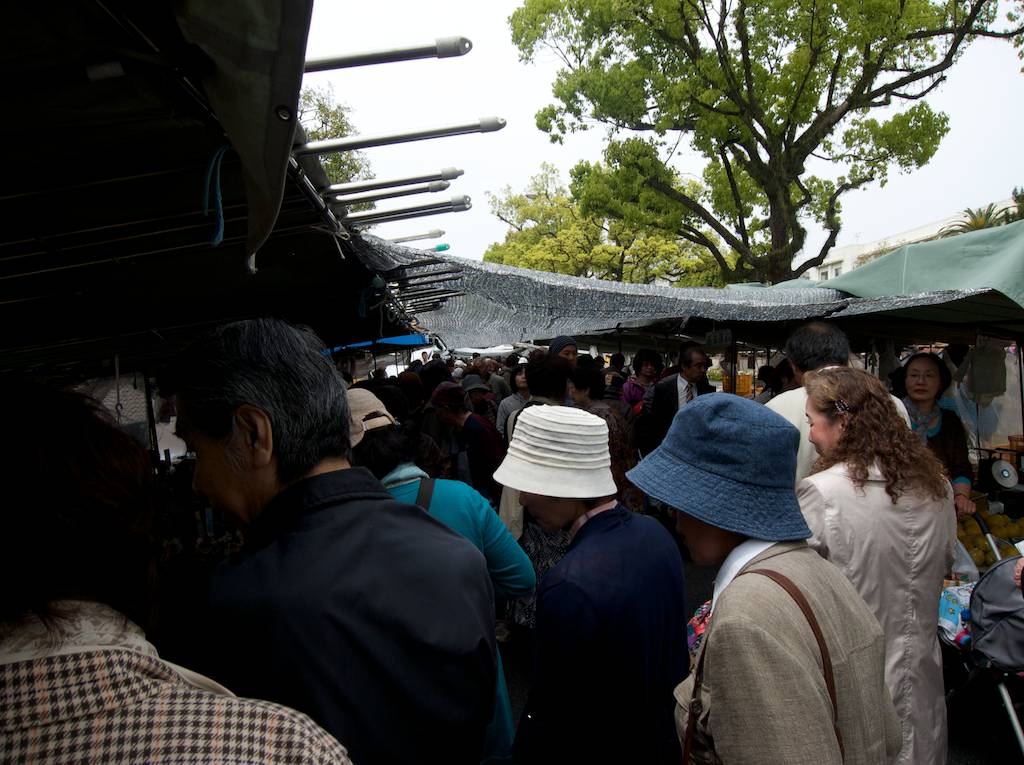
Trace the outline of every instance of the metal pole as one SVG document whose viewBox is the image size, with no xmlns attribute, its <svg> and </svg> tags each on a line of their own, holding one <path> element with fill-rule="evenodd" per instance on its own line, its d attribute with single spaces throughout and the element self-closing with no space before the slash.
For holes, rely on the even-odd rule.
<svg viewBox="0 0 1024 765">
<path fill-rule="evenodd" d="M 1000 696 L 1006 709 L 1016 738 L 1023 755 L 1024 753 L 1024 731 L 1018 718 L 1011 698 L 1003 680 L 997 684 L 997 686 Z"/>
<path fill-rule="evenodd" d="M 160 461 L 159 444 L 156 419 L 153 409 L 153 391 L 150 378 L 148 374 L 144 372 L 144 389 L 146 400 L 146 411 L 151 451 L 151 455 L 153 458 L 154 466 Z"/>
<path fill-rule="evenodd" d="M 1016 352 L 1018 363 L 1018 370 L 1020 399 L 1022 422 L 1022 433 L 1024 433 L 1024 347 L 1022 347 L 1022 341 L 1024 341 L 1024 337 L 1018 337 L 1016 340 Z M 1016 463 L 1015 467 L 1020 470 L 1024 461 L 1024 456 L 1019 453 L 1016 456 Z"/>
<path fill-rule="evenodd" d="M 444 201 L 429 202 L 416 205 L 388 210 L 373 210 L 349 214 L 342 218 L 343 222 L 348 223 L 370 222 L 376 218 L 384 218 L 393 215 L 432 210 L 440 208 L 472 203 L 468 196 L 456 196 Z"/>
<path fill-rule="evenodd" d="M 729 347 L 729 351 L 731 371 L 730 373 L 731 381 L 731 392 L 738 395 L 737 386 L 738 349 L 737 343 L 733 340 Z"/>
<path fill-rule="evenodd" d="M 427 193 L 436 193 L 446 190 L 450 187 L 450 183 L 446 181 L 436 181 L 429 183 L 392 190 L 385 190 L 369 193 L 344 196 L 338 196 L 328 200 L 330 204 L 338 204 L 351 205 L 391 198 Z"/>
<path fill-rule="evenodd" d="M 438 238 L 445 235 L 445 231 L 438 229 L 435 229 L 421 234 L 399 237 L 388 240 L 392 243 L 401 243 L 421 240 L 423 239 Z"/>
<path fill-rule="evenodd" d="M 434 43 L 392 49 L 388 49 L 312 59 L 306 61 L 303 68 L 306 73 L 427 58 L 445 58 L 465 55 L 472 50 L 472 42 L 464 37 L 455 36 L 436 39 Z"/>
<path fill-rule="evenodd" d="M 295 145 L 292 150 L 294 157 L 335 152 L 351 151 L 378 146 L 482 132 L 495 132 L 505 127 L 506 122 L 502 117 L 482 117 L 474 122 L 444 127 L 415 130 L 405 133 L 376 136 L 360 136 L 320 140 Z"/>
<path fill-rule="evenodd" d="M 376 179 L 344 183 L 332 184 L 323 189 L 323 194 L 342 194 L 362 192 L 385 188 L 442 180 L 454 180 L 463 175 L 465 171 L 453 167 L 449 167 L 433 173 L 396 179 Z"/>
<path fill-rule="evenodd" d="M 370 225 L 405 220 L 418 217 L 465 211 L 471 208 L 471 205 L 459 206 L 448 204 L 438 207 L 428 207 L 422 210 L 408 211 L 357 219 L 355 215 L 363 215 L 357 213 L 344 220 L 345 224 L 353 226 Z"/>
</svg>

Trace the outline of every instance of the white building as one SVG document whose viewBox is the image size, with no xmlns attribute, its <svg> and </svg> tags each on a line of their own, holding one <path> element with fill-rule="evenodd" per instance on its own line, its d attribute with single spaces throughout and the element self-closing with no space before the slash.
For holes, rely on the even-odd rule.
<svg viewBox="0 0 1024 765">
<path fill-rule="evenodd" d="M 816 281 L 824 281 L 839 276 L 903 245 L 926 241 L 937 238 L 940 230 L 963 219 L 962 211 L 946 218 L 868 243 L 837 246 L 830 250 L 824 262 L 819 266 L 808 269 L 801 277 Z M 999 211 L 1016 205 L 1011 197 L 995 204 L 995 209 Z"/>
</svg>

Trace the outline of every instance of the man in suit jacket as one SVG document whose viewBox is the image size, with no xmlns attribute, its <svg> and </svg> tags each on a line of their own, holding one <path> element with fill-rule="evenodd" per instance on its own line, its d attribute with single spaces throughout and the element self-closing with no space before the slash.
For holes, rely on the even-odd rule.
<svg viewBox="0 0 1024 765">
<path fill-rule="evenodd" d="M 810 765 L 883 765 L 892 761 L 901 748 L 900 724 L 884 680 L 884 635 L 871 610 L 839 570 L 816 556 L 805 541 L 811 534 L 798 505 L 790 477 L 795 469 L 799 432 L 778 415 L 752 401 L 734 396 L 705 397 L 682 409 L 660 446 L 627 475 L 643 492 L 675 508 L 677 530 L 697 564 L 719 564 L 709 618 L 694 673 L 675 689 L 677 730 L 684 745 L 684 763 L 788 763 Z"/>
<path fill-rule="evenodd" d="M 660 445 L 679 409 L 695 400 L 697 396 L 715 392 L 715 388 L 706 380 L 707 356 L 699 346 L 694 345 L 683 349 L 680 358 L 680 370 L 677 374 L 669 375 L 650 388 L 644 398 L 643 410 L 637 426 L 637 444 L 642 454 L 648 454 Z"/>
</svg>

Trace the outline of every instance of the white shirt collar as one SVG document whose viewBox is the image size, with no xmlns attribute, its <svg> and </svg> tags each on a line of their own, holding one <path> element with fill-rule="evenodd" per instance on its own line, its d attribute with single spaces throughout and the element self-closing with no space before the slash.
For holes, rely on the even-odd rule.
<svg viewBox="0 0 1024 765">
<path fill-rule="evenodd" d="M 750 561 L 758 555 L 773 546 L 775 542 L 756 539 L 747 539 L 734 548 L 729 554 L 721 566 L 715 580 L 711 608 L 713 613 L 716 602 L 721 593 Z"/>
<path fill-rule="evenodd" d="M 683 377 L 682 374 L 677 374 L 677 394 L 680 408 L 687 403 L 686 400 L 686 392 L 688 387 L 693 385 Z M 694 393 L 696 396 L 696 389 L 694 389 Z"/>
</svg>

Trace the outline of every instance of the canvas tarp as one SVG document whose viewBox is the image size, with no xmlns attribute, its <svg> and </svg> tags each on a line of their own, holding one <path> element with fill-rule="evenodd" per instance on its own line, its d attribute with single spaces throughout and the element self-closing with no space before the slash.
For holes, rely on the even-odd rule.
<svg viewBox="0 0 1024 765">
<path fill-rule="evenodd" d="M 995 290 L 1009 298 L 1019 307 L 1024 308 L 1024 221 L 932 241 L 906 245 L 880 258 L 820 285 L 832 290 L 841 290 L 860 298 L 881 298 L 952 290 L 973 291 Z"/>
</svg>

